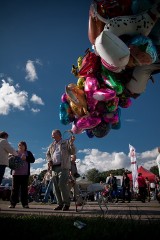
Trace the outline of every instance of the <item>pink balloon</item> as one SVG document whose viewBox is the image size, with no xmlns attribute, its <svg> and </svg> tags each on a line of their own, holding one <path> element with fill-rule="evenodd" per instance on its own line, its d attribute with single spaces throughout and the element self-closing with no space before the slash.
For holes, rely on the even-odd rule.
<svg viewBox="0 0 160 240">
<path fill-rule="evenodd" d="M 93 98 L 99 101 L 107 101 L 111 100 L 116 97 L 116 93 L 115 91 L 108 88 L 104 89 L 106 88 L 102 88 L 100 89 L 99 89 L 95 91 L 94 90 L 93 97 Z"/>
<path fill-rule="evenodd" d="M 85 81 L 84 90 L 86 92 L 93 92 L 98 89 L 99 84 L 97 78 L 93 77 L 87 77 Z"/>
<path fill-rule="evenodd" d="M 72 129 L 70 130 L 74 133 L 72 134 L 79 134 L 83 132 L 84 130 L 77 127 L 76 124 L 73 123 L 72 125 Z"/>
<path fill-rule="evenodd" d="M 131 106 L 132 102 L 130 98 L 119 98 L 119 106 L 123 108 L 127 108 Z"/>
<path fill-rule="evenodd" d="M 104 114 L 102 113 L 106 113 L 107 109 L 106 107 L 106 103 L 101 101 L 98 101 L 97 105 L 96 103 L 96 107 L 95 110 L 99 113 Z"/>
<path fill-rule="evenodd" d="M 93 93 L 91 92 L 86 92 L 85 95 L 86 95 L 87 105 L 88 109 L 90 113 L 94 111 L 95 111 L 96 104 L 98 103 L 98 100 L 94 99 L 93 97 Z"/>
<path fill-rule="evenodd" d="M 82 129 L 86 130 L 84 129 L 89 129 L 93 128 L 98 125 L 101 121 L 101 118 L 100 117 L 84 116 L 80 118 L 79 118 L 77 122 L 76 121 L 76 126 L 78 129 Z"/>
<path fill-rule="evenodd" d="M 111 113 L 107 113 L 103 115 L 103 118 L 106 123 L 110 123 L 113 124 L 118 122 L 119 121 L 119 117 L 117 112 L 113 112 Z"/>
<path fill-rule="evenodd" d="M 61 101 L 63 102 L 67 102 L 67 94 L 65 93 L 63 93 L 61 97 Z"/>
</svg>

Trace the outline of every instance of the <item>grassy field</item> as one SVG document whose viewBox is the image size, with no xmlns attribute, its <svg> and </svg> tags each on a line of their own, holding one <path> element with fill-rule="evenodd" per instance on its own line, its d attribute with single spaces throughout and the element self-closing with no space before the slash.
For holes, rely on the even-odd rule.
<svg viewBox="0 0 160 240">
<path fill-rule="evenodd" d="M 155 240 L 155 238 L 160 236 L 160 220 L 139 220 L 116 218 L 115 219 L 111 218 L 97 217 L 87 218 L 60 216 L 35 216 L 31 215 L 24 216 L 14 215 L 0 214 L 0 226 L 1 236 L 3 235 L 6 239 L 13 238 L 17 240 L 22 239 L 41 239 L 45 240 L 50 239 L 67 240 L 94 239 L 96 240 L 122 238 L 124 240 L 140 238 L 144 239 L 148 239 L 149 236 L 153 236 Z M 81 229 L 77 228 L 73 223 L 78 220 L 82 222 L 82 223 L 87 224 Z"/>
</svg>

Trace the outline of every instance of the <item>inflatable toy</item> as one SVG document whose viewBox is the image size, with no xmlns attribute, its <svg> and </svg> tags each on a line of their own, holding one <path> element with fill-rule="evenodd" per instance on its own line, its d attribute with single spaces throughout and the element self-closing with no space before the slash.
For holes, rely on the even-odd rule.
<svg viewBox="0 0 160 240">
<path fill-rule="evenodd" d="M 103 30 L 100 35 L 96 38 L 95 43 L 96 52 L 98 53 L 101 58 L 101 61 L 104 66 L 109 70 L 119 72 L 123 70 L 127 64 L 129 60 L 130 54 L 129 48 L 128 47 L 121 39 L 111 32 L 104 30 Z"/>
<path fill-rule="evenodd" d="M 152 74 L 160 72 L 160 63 L 155 63 L 155 64 L 140 66 L 136 66 L 134 69 L 132 76 L 130 80 L 126 85 L 126 87 L 131 93 L 135 93 L 140 94 L 144 92 L 146 88 L 148 81 L 151 77 Z"/>
<path fill-rule="evenodd" d="M 117 36 L 126 35 L 124 34 L 131 35 L 136 35 L 141 34 L 147 37 L 153 28 L 156 22 L 160 16 L 160 3 L 156 3 L 158 4 L 154 4 L 153 7 L 146 11 L 142 13 L 136 15 L 124 16 L 118 16 L 108 20 L 107 18 L 106 23 L 106 24 L 104 28 L 104 31 L 108 31 L 111 32 Z"/>
</svg>

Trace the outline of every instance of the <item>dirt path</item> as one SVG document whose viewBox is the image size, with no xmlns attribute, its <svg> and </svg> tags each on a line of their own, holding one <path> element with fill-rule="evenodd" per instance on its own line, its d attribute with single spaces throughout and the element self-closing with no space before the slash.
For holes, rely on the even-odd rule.
<svg viewBox="0 0 160 240">
<path fill-rule="evenodd" d="M 130 219 L 153 220 L 160 219 L 160 203 L 157 202 L 159 201 L 154 200 L 150 202 L 143 203 L 139 201 L 133 201 L 130 203 L 109 203 L 106 209 L 106 207 L 102 205 L 102 209 L 101 209 L 96 201 L 94 202 L 87 202 L 82 209 L 82 207 L 78 207 L 78 211 L 76 211 L 75 203 L 73 201 L 71 204 L 69 211 L 63 212 L 65 211 L 56 211 L 54 210 L 55 204 L 45 204 L 33 202 L 29 204 L 30 208 L 28 209 L 23 209 L 21 205 L 22 204 L 17 204 L 16 208 L 12 209 L 8 208 L 9 204 L 9 202 L 0 200 L 0 214 L 23 215 L 55 215 L 74 216 L 93 217 L 102 216 L 110 218 L 125 218 Z"/>
</svg>

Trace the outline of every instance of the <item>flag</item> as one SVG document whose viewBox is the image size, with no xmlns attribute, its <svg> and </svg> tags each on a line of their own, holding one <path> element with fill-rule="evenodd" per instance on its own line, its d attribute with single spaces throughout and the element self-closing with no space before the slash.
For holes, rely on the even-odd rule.
<svg viewBox="0 0 160 240">
<path fill-rule="evenodd" d="M 160 147 L 158 147 L 158 155 L 156 159 L 157 167 L 158 165 L 159 177 L 160 175 Z"/>
<path fill-rule="evenodd" d="M 136 152 L 135 148 L 131 145 L 129 143 L 129 155 L 131 162 L 132 178 L 133 186 L 133 190 L 135 193 L 137 186 L 138 188 L 138 184 L 137 180 L 138 176 L 137 163 L 136 156 Z"/>
</svg>

